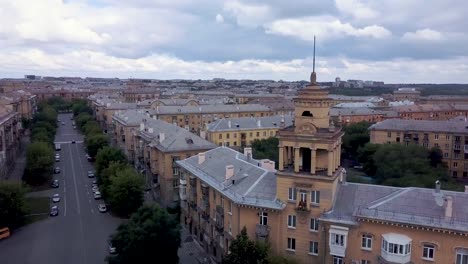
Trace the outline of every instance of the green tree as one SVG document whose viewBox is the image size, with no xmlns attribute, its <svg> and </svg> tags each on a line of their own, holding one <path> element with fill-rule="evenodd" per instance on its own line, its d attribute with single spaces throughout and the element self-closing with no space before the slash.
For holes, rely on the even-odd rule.
<svg viewBox="0 0 468 264">
<path fill-rule="evenodd" d="M 108 167 L 102 170 L 102 172 L 98 174 L 97 178 L 98 182 L 98 183 L 101 187 L 101 190 L 104 197 L 107 198 L 109 193 L 108 189 L 111 182 L 110 179 L 116 175 L 118 171 L 122 171 L 129 167 L 129 165 L 125 163 L 119 162 L 111 161 Z"/>
<path fill-rule="evenodd" d="M 90 115 L 94 114 L 93 113 L 93 110 L 85 103 L 87 102 L 75 102 L 72 107 L 72 109 L 74 116 L 76 116 L 82 113 L 86 113 Z"/>
<path fill-rule="evenodd" d="M 91 120 L 87 122 L 86 123 L 83 127 L 83 133 L 87 136 L 94 134 L 102 134 L 102 131 L 99 125 L 96 121 L 92 120 Z"/>
<path fill-rule="evenodd" d="M 109 145 L 109 140 L 107 136 L 103 135 L 96 134 L 94 135 L 90 135 L 85 138 L 85 142 L 88 154 L 92 157 L 96 157 L 98 150 L 103 148 L 104 147 Z"/>
<path fill-rule="evenodd" d="M 20 226 L 25 223 L 25 216 L 28 211 L 26 204 L 25 196 L 26 190 L 18 183 L 4 181 L 0 183 L 0 227 L 4 227 L 15 228 Z"/>
<path fill-rule="evenodd" d="M 241 231 L 231 243 L 230 248 L 229 246 L 230 253 L 225 256 L 222 262 L 224 264 L 254 264 L 267 263 L 269 249 L 268 244 L 260 242 L 255 242 L 249 239 L 246 228 L 245 226 Z"/>
<path fill-rule="evenodd" d="M 375 153 L 381 145 L 377 144 L 374 144 L 368 143 L 362 147 L 358 149 L 358 160 L 362 165 L 363 163 L 363 169 L 366 174 L 370 176 L 374 176 L 376 173 L 377 169 L 374 163 L 374 159 L 373 157 Z"/>
<path fill-rule="evenodd" d="M 429 154 L 430 163 L 432 167 L 436 167 L 440 165 L 442 165 L 442 161 L 443 155 L 442 150 L 438 147 L 434 147 L 430 149 Z"/>
<path fill-rule="evenodd" d="M 370 137 L 368 129 L 370 127 L 371 123 L 364 121 L 352 124 L 344 126 L 343 130 L 345 133 L 342 139 L 343 141 L 342 147 L 345 156 L 349 158 L 354 159 L 358 156 L 358 149 L 363 146 L 370 141 Z"/>
<path fill-rule="evenodd" d="M 38 185 L 42 184 L 49 178 L 52 168 L 54 161 L 53 157 L 54 153 L 52 147 L 48 143 L 42 142 L 33 142 L 27 146 L 26 153 L 26 162 L 27 162 L 24 180 L 30 184 L 34 185 Z"/>
<path fill-rule="evenodd" d="M 109 185 L 107 188 L 108 192 L 107 197 L 113 211 L 117 214 L 121 216 L 128 216 L 132 213 L 136 211 L 143 203 L 143 189 L 144 181 L 141 175 L 137 174 L 133 168 L 127 166 L 124 170 L 116 171 L 115 175 L 111 176 Z"/>
<path fill-rule="evenodd" d="M 118 254 L 109 256 L 107 259 L 108 263 L 115 264 L 151 263 L 155 261 L 155 255 L 165 263 L 172 264 L 178 263 L 178 256 L 177 252 L 181 242 L 180 237 L 180 228 L 178 219 L 171 215 L 164 209 L 160 208 L 156 205 L 146 205 L 139 208 L 137 212 L 133 214 L 128 222 L 122 224 L 117 228 L 117 232 L 111 236 L 111 243 L 115 247 Z"/>
<path fill-rule="evenodd" d="M 299 262 L 298 260 L 291 257 L 284 256 L 280 256 L 272 255 L 268 257 L 268 259 L 267 263 L 270 264 L 299 264 Z"/>
<path fill-rule="evenodd" d="M 274 137 L 270 137 L 270 138 L 259 140 L 257 139 L 252 142 L 252 146 L 253 156 L 256 159 L 269 159 L 273 161 L 275 161 L 276 167 L 278 167 L 278 154 L 279 156 L 278 149 L 279 142 L 278 138 Z"/>
<path fill-rule="evenodd" d="M 38 132 L 31 134 L 31 142 L 35 142 L 39 141 L 49 143 L 53 142 L 52 141 L 48 134 L 45 132 Z"/>
<path fill-rule="evenodd" d="M 81 113 L 75 118 L 75 122 L 78 128 L 82 131 L 84 125 L 89 121 L 93 120 L 93 118 L 90 114 L 86 113 Z"/>
<path fill-rule="evenodd" d="M 124 153 L 120 149 L 108 146 L 105 147 L 99 150 L 96 156 L 96 166 L 97 174 L 100 175 L 103 170 L 109 166 L 111 162 L 125 162 L 126 160 Z"/>
</svg>

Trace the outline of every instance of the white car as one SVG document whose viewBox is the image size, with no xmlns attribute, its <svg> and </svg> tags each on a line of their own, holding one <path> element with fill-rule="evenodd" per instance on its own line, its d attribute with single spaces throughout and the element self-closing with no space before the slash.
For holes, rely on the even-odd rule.
<svg viewBox="0 0 468 264">
<path fill-rule="evenodd" d="M 99 187 L 97 186 L 93 186 L 92 189 L 93 193 L 99 192 Z"/>
<path fill-rule="evenodd" d="M 101 199 L 102 197 L 100 192 L 98 191 L 97 190 L 94 194 L 94 199 Z"/>
<path fill-rule="evenodd" d="M 106 205 L 104 204 L 99 204 L 98 207 L 99 212 L 103 213 L 107 211 Z"/>
<path fill-rule="evenodd" d="M 52 202 L 56 203 L 59 202 L 60 202 L 60 195 L 58 194 L 54 194 L 52 197 Z"/>
</svg>

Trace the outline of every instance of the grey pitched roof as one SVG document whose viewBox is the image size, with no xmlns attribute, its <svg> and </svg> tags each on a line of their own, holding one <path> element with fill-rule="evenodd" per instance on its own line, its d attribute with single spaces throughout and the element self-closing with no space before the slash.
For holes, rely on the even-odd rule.
<svg viewBox="0 0 468 264">
<path fill-rule="evenodd" d="M 437 132 L 460 133 L 468 133 L 468 122 L 464 121 L 454 120 L 414 120 L 392 119 L 388 119 L 377 123 L 373 125 L 368 129 L 373 130 L 381 130 L 404 131 L 418 131 L 425 132 L 430 131 Z"/>
<path fill-rule="evenodd" d="M 403 188 L 363 184 L 345 183 L 340 186 L 333 209 L 322 216 L 323 220 L 342 222 L 355 223 L 358 217 L 382 220 L 407 224 L 410 224 L 468 232 L 468 194 L 463 192 L 443 191 L 440 192 L 445 198 L 450 196 L 453 200 L 453 213 L 451 218 L 445 217 L 445 205 L 438 206 L 435 199 L 435 191 L 431 189 L 408 187 L 410 188 Z"/>
<path fill-rule="evenodd" d="M 198 155 L 177 162 L 180 166 L 199 178 L 204 182 L 222 193 L 230 199 L 239 204 L 275 209 L 281 209 L 286 206 L 276 198 L 276 176 L 274 172 L 271 172 L 259 166 L 259 161 L 254 159 L 248 160 L 245 155 L 227 147 L 219 147 L 212 150 L 205 152 L 205 160 L 202 164 L 198 164 Z M 234 165 L 234 175 L 226 181 L 225 177 L 226 165 Z M 236 181 L 232 185 L 232 180 Z"/>
<path fill-rule="evenodd" d="M 365 107 L 352 107 L 350 108 L 331 108 L 330 111 L 330 116 L 351 115 L 382 115 L 390 117 L 394 117 L 398 116 L 398 113 L 394 111 L 381 110 Z"/>
<path fill-rule="evenodd" d="M 240 112 L 263 111 L 271 111 L 271 109 L 265 106 L 257 104 L 228 105 L 221 104 L 217 105 L 213 105 L 191 106 L 160 106 L 153 110 L 148 111 L 152 114 L 170 114 L 191 113 L 195 113 L 208 114 L 213 113 Z"/>
<path fill-rule="evenodd" d="M 256 117 L 228 118 L 220 119 L 208 125 L 208 131 L 235 131 L 244 130 L 263 129 L 267 128 L 269 129 L 276 128 L 280 128 L 282 119 L 284 119 L 284 127 L 292 126 L 292 121 L 293 117 L 291 115 L 287 115 L 283 116 L 277 115 L 278 116 Z"/>
<path fill-rule="evenodd" d="M 142 111 L 132 110 L 125 111 L 120 111 L 115 113 L 113 119 L 128 126 L 139 126 L 138 133 L 143 137 L 150 141 L 151 141 L 150 146 L 155 147 L 164 152 L 182 151 L 189 150 L 205 150 L 215 148 L 216 144 L 208 141 L 188 131 L 187 130 L 161 120 L 152 119 Z M 162 133 L 164 136 L 163 140 L 161 140 Z"/>
</svg>

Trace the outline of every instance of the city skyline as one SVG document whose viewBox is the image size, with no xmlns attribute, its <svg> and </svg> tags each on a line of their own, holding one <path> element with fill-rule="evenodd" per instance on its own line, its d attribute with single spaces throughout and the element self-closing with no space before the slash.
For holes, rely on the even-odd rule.
<svg viewBox="0 0 468 264">
<path fill-rule="evenodd" d="M 308 80 L 307 72 L 312 71 L 313 36 L 317 34 L 317 65 L 318 81 L 332 81 L 336 78 L 384 81 L 388 83 L 468 83 L 468 46 L 464 45 L 468 41 L 468 36 L 464 30 L 468 20 L 463 13 L 468 4 L 462 1 L 434 1 L 429 5 L 422 1 L 377 1 L 342 0 L 313 2 L 296 0 L 293 4 L 280 1 L 187 1 L 134 1 L 106 0 L 78 0 L 8 1 L 0 0 L 2 7 L 0 11 L 0 48 L 0 78 L 21 77 L 26 74 L 61 76 L 173 79 L 209 79 L 213 78 L 242 79 Z"/>
</svg>

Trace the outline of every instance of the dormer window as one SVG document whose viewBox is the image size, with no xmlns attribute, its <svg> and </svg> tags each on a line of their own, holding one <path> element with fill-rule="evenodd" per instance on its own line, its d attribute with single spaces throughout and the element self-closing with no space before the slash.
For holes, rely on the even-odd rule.
<svg viewBox="0 0 468 264">
<path fill-rule="evenodd" d="M 309 111 L 304 111 L 302 114 L 302 116 L 311 117 L 313 117 L 313 114 Z"/>
</svg>

